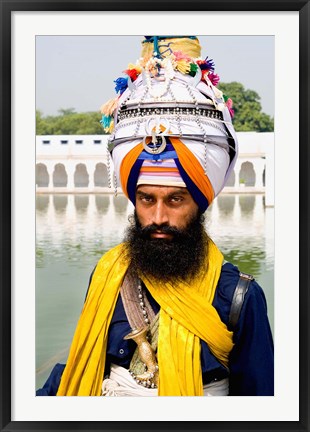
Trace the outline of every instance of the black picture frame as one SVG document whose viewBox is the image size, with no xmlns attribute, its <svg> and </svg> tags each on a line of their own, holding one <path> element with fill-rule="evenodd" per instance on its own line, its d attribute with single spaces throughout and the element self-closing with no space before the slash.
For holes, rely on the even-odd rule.
<svg viewBox="0 0 310 432">
<path fill-rule="evenodd" d="M 1 431 L 65 431 L 69 430 L 78 431 L 82 430 L 93 431 L 103 430 L 134 431 L 146 430 L 155 431 L 182 430 L 230 431 L 234 430 L 263 431 L 276 430 L 309 431 L 309 315 L 309 296 L 308 292 L 309 280 L 309 161 L 309 74 L 309 43 L 310 11 L 309 0 L 240 0 L 236 1 L 220 0 L 183 2 L 179 0 L 159 1 L 151 4 L 159 11 L 187 10 L 198 11 L 295 11 L 299 11 L 299 81 L 300 85 L 299 126 L 299 146 L 300 150 L 299 171 L 300 188 L 299 192 L 300 234 L 299 286 L 300 290 L 299 310 L 300 314 L 299 365 L 300 376 L 299 387 L 299 421 L 249 421 L 225 422 L 221 421 L 201 422 L 164 422 L 160 421 L 136 422 L 60 421 L 11 421 L 11 414 L 11 289 L 11 145 L 11 13 L 17 11 L 138 11 L 146 9 L 148 5 L 141 0 L 121 1 L 117 0 L 111 1 L 94 0 L 90 1 L 59 1 L 37 0 L 28 1 L 0 0 L 1 36 L 1 118 L 0 122 L 1 138 L 0 152 L 1 170 L 1 266 L 0 270 L 1 278 L 0 300 L 1 316 L 0 348 L 1 352 L 0 383 L 0 421 Z M 286 380 L 291 375 L 288 370 Z M 242 411 L 242 400 L 239 407 Z"/>
</svg>

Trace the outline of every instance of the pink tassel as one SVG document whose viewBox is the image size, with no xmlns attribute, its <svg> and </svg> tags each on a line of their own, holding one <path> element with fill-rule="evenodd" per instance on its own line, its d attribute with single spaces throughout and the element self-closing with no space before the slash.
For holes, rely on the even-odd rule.
<svg viewBox="0 0 310 432">
<path fill-rule="evenodd" d="M 176 61 L 185 60 L 189 62 L 191 61 L 191 58 L 187 55 L 185 54 L 181 51 L 174 51 L 173 54 L 175 57 L 175 59 Z"/>
<path fill-rule="evenodd" d="M 211 72 L 208 75 L 208 77 L 213 85 L 216 86 L 217 86 L 220 80 L 220 79 L 219 75 L 215 74 Z"/>
<path fill-rule="evenodd" d="M 229 111 L 232 118 L 234 117 L 234 110 L 232 109 L 233 103 L 232 99 L 230 98 L 228 98 L 226 102 L 226 105 Z"/>
</svg>

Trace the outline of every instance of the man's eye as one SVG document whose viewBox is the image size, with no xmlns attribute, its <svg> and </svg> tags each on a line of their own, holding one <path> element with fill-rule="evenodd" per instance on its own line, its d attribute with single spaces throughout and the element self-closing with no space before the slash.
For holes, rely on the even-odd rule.
<svg viewBox="0 0 310 432">
<path fill-rule="evenodd" d="M 171 202 L 181 202 L 183 199 L 183 197 L 178 196 L 174 196 L 172 197 L 171 198 Z"/>
<path fill-rule="evenodd" d="M 152 202 L 152 197 L 147 196 L 143 196 L 142 198 L 141 196 L 141 201 L 148 202 Z"/>
</svg>

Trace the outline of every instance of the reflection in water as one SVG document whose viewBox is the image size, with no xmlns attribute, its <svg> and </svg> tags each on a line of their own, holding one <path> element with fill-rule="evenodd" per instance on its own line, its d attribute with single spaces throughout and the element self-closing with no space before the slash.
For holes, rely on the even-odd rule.
<svg viewBox="0 0 310 432">
<path fill-rule="evenodd" d="M 66 210 L 68 202 L 68 196 L 66 195 L 54 195 L 53 198 L 53 203 L 56 213 L 60 214 L 64 214 Z"/>
<path fill-rule="evenodd" d="M 246 215 L 247 214 L 251 215 L 253 212 L 255 204 L 255 196 L 253 195 L 240 195 L 239 198 L 239 202 L 240 208 L 242 213 Z"/>
<path fill-rule="evenodd" d="M 84 214 L 87 210 L 89 203 L 89 196 L 85 194 L 81 195 L 74 195 L 75 206 L 77 213 Z"/>
<path fill-rule="evenodd" d="M 133 210 L 132 204 L 122 195 L 115 197 L 111 195 L 90 195 L 86 194 L 74 195 L 60 195 L 38 195 L 36 199 L 37 217 L 37 259 L 41 260 L 43 251 L 45 256 L 52 259 L 56 253 L 68 257 L 76 253 L 81 265 L 88 261 L 89 252 L 95 250 L 100 254 L 122 241 L 123 233 L 128 223 L 128 216 Z M 210 235 L 216 242 L 228 259 L 238 264 L 243 263 L 252 268 L 252 273 L 259 276 L 262 262 L 271 267 L 273 266 L 273 251 L 267 248 L 265 234 L 266 230 L 265 209 L 263 203 L 263 195 L 225 195 L 216 199 L 206 214 L 206 228 Z"/>
<path fill-rule="evenodd" d="M 46 213 L 49 203 L 49 195 L 37 195 L 36 198 L 36 211 L 41 213 L 42 214 Z"/>
<path fill-rule="evenodd" d="M 57 362 L 65 362 L 67 349 L 70 343 L 84 300 L 90 274 L 102 254 L 122 241 L 124 231 L 128 223 L 128 215 L 133 213 L 133 205 L 123 196 L 86 194 L 66 195 L 37 195 L 36 202 L 36 345 L 37 388 L 43 384 L 51 370 L 51 366 Z M 273 327 L 273 263 L 274 259 L 273 238 L 273 209 L 264 209 L 264 195 L 222 195 L 216 199 L 206 214 L 206 227 L 208 232 L 223 253 L 226 259 L 237 265 L 242 271 L 252 274 L 264 289 L 268 303 L 270 322 Z"/>
<path fill-rule="evenodd" d="M 96 208 L 98 212 L 98 214 L 104 215 L 107 214 L 109 208 L 110 202 L 109 196 L 103 195 L 96 195 L 95 198 Z"/>
<path fill-rule="evenodd" d="M 233 210 L 235 205 L 235 200 L 236 196 L 234 195 L 222 195 L 224 196 L 220 196 L 217 198 L 218 204 L 219 209 L 223 215 L 227 215 L 231 213 L 232 213 Z"/>
<path fill-rule="evenodd" d="M 247 251 L 243 249 L 241 244 L 241 248 L 228 250 L 225 250 L 225 259 L 230 262 L 234 263 L 238 263 L 239 268 L 242 269 L 243 272 L 255 275 L 259 275 L 261 268 L 261 264 L 266 258 L 265 251 L 261 250 L 259 247 L 251 248 Z"/>
<path fill-rule="evenodd" d="M 208 232 L 225 255 L 225 259 L 234 263 L 243 271 L 258 277 L 265 271 L 264 265 L 273 270 L 273 251 L 270 247 L 265 235 L 266 229 L 265 209 L 263 203 L 261 195 L 225 195 L 218 198 L 207 213 L 207 222 L 206 224 Z"/>
<path fill-rule="evenodd" d="M 121 195 L 119 195 L 115 197 L 113 195 L 113 203 L 115 210 L 116 213 L 118 214 L 122 214 L 126 211 L 128 204 L 128 200 L 125 196 Z"/>
</svg>

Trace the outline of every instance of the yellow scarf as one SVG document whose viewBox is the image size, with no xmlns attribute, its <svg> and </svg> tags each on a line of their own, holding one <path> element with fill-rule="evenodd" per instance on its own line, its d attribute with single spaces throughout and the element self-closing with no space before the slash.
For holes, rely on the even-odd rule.
<svg viewBox="0 0 310 432">
<path fill-rule="evenodd" d="M 222 266 L 223 256 L 213 243 L 209 240 L 207 261 L 199 275 L 190 283 L 178 283 L 173 286 L 167 283 L 159 283 L 149 277 L 142 277 L 143 281 L 155 300 L 161 305 L 158 343 L 159 395 L 203 395 L 200 353 L 200 339 L 206 341 L 210 349 L 219 360 L 226 366 L 228 365 L 228 355 L 232 348 L 232 334 L 222 322 L 212 303 Z M 78 396 L 100 395 L 105 363 L 108 331 L 120 288 L 129 263 L 125 257 L 125 245 L 121 244 L 108 252 L 99 261 L 94 274 L 87 298 L 78 323 L 71 347 L 66 367 L 63 374 L 57 395 Z"/>
</svg>

